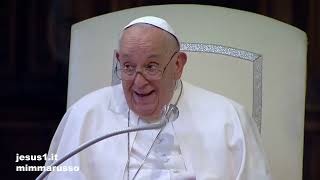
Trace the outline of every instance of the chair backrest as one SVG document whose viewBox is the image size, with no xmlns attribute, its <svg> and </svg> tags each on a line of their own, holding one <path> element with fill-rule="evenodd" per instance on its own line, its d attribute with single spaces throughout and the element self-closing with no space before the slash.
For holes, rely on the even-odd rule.
<svg viewBox="0 0 320 180">
<path fill-rule="evenodd" d="M 161 5 L 154 6 L 134 8 L 103 15 L 73 25 L 72 30 L 69 69 L 68 107 L 81 97 L 89 92 L 111 84 L 114 53 L 117 45 L 121 29 L 130 21 L 138 17 L 149 15 L 161 17 L 167 20 L 173 27 L 183 43 L 181 48 L 188 53 L 188 62 L 183 76 L 184 80 L 209 90 L 214 91 L 233 99 L 244 105 L 254 118 L 260 130 L 268 160 L 271 166 L 271 173 L 275 180 L 302 180 L 304 116 L 306 72 L 306 53 L 307 41 L 305 33 L 296 28 L 273 19 L 252 13 L 220 7 L 197 5 Z"/>
</svg>

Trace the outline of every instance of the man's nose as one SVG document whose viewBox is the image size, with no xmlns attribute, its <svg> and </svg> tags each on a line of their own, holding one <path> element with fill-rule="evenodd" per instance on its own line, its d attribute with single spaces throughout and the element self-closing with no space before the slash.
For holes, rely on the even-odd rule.
<svg viewBox="0 0 320 180">
<path fill-rule="evenodd" d="M 137 72 L 134 80 L 134 84 L 139 87 L 141 87 L 149 83 L 147 79 L 146 79 L 142 73 L 143 72 Z"/>
</svg>

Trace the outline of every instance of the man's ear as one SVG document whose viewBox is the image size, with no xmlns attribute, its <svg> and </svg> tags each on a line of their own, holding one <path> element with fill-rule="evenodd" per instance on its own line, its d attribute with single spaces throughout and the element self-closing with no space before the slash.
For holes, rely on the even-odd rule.
<svg viewBox="0 0 320 180">
<path fill-rule="evenodd" d="M 176 73 L 177 77 L 176 75 L 176 80 L 180 79 L 183 72 L 184 67 L 187 61 L 187 57 L 186 53 L 182 52 L 179 52 L 178 57 L 176 63 L 176 69 L 177 67 L 176 71 L 177 75 Z"/>
<path fill-rule="evenodd" d="M 118 50 L 115 50 L 115 55 L 118 62 L 119 60 L 119 55 L 120 57 Z"/>
</svg>

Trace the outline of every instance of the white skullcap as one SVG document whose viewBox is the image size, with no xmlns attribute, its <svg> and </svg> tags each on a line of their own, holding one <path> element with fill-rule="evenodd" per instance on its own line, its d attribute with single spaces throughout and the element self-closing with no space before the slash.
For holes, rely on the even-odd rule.
<svg viewBox="0 0 320 180">
<path fill-rule="evenodd" d="M 132 25 L 139 24 L 149 24 L 153 26 L 157 27 L 169 33 L 174 36 L 180 46 L 180 42 L 173 29 L 169 24 L 168 22 L 163 19 L 158 17 L 150 16 L 144 16 L 146 17 L 141 17 L 136 19 L 132 21 L 122 29 L 124 30 L 132 26 Z"/>
</svg>

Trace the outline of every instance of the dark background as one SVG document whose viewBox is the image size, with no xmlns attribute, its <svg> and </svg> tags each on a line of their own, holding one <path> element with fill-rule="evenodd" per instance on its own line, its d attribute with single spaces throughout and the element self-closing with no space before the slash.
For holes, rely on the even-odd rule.
<svg viewBox="0 0 320 180">
<path fill-rule="evenodd" d="M 320 61 L 320 1 L 316 0 L 215 0 L 208 1 L 184 0 L 169 0 L 165 1 L 155 0 L 126 0 L 122 1 L 112 0 L 21 0 L 2 0 L 0 4 L 0 106 L 0 123 L 1 145 L 0 157 L 1 179 L 33 179 L 40 173 L 26 172 L 15 172 L 15 165 L 24 165 L 24 163 L 15 163 L 16 153 L 41 155 L 47 152 L 52 137 L 66 109 L 67 78 L 70 32 L 71 24 L 99 15 L 127 8 L 149 5 L 176 3 L 189 3 L 221 6 L 244 10 L 253 12 L 271 17 L 299 28 L 306 32 L 308 36 L 308 52 L 306 108 L 305 125 L 304 160 L 304 166 L 303 175 L 305 180 L 320 180 L 320 174 Z M 43 165 L 44 161 L 28 163 L 30 165 Z"/>
</svg>

